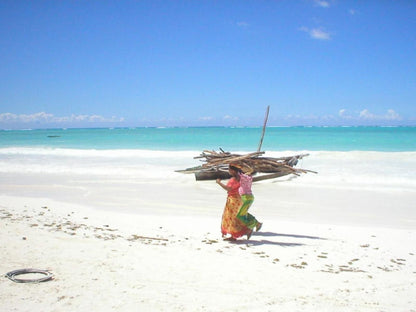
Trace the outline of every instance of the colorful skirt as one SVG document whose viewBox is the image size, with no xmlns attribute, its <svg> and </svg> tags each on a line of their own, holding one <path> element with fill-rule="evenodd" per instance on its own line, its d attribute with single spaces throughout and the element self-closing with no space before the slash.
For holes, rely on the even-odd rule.
<svg viewBox="0 0 416 312">
<path fill-rule="evenodd" d="M 237 218 L 237 215 L 243 203 L 240 196 L 228 196 L 222 217 L 221 229 L 222 235 L 231 234 L 232 238 L 237 238 L 247 234 L 252 230 L 246 226 L 242 221 Z"/>
<path fill-rule="evenodd" d="M 241 195 L 242 202 L 243 202 L 241 206 L 237 215 L 237 218 L 241 220 L 248 228 L 252 229 L 258 225 L 259 223 L 255 217 L 249 213 L 248 214 L 248 210 L 254 201 L 254 196 L 250 194 L 243 194 L 245 195 Z"/>
</svg>

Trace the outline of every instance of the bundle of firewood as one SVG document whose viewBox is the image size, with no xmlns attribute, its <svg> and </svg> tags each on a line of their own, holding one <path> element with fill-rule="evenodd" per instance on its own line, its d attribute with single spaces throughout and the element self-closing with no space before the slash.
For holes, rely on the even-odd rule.
<svg viewBox="0 0 416 312">
<path fill-rule="evenodd" d="M 178 171 L 184 173 L 195 173 L 196 179 L 199 180 L 209 180 L 219 178 L 225 178 L 229 177 L 228 172 L 228 165 L 233 164 L 238 165 L 242 170 L 244 172 L 255 176 L 253 177 L 253 181 L 257 181 L 261 180 L 274 178 L 290 174 L 298 175 L 302 173 L 313 172 L 309 170 L 292 168 L 298 163 L 298 161 L 309 154 L 302 154 L 286 157 L 275 158 L 269 157 L 261 157 L 266 152 L 255 152 L 243 155 L 226 152 L 220 149 L 220 152 L 204 150 L 200 155 L 193 158 L 196 159 L 200 159 L 205 163 L 200 166 Z"/>
</svg>

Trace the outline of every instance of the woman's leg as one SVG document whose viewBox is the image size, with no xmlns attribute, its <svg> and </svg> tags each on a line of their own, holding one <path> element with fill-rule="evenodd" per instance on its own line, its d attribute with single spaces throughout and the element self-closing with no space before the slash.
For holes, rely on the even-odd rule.
<svg viewBox="0 0 416 312">
<path fill-rule="evenodd" d="M 248 213 L 248 210 L 254 201 L 254 196 L 252 195 L 248 195 L 244 194 L 240 196 L 243 202 L 243 203 L 239 210 L 237 214 L 237 218 L 243 222 L 248 228 L 253 229 L 259 223 L 254 216 Z"/>
</svg>

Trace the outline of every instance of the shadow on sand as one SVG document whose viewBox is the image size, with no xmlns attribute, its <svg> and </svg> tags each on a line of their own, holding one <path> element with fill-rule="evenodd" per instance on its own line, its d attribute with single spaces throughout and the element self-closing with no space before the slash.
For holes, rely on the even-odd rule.
<svg viewBox="0 0 416 312">
<path fill-rule="evenodd" d="M 311 236 L 294 234 L 288 234 L 269 232 L 257 232 L 253 233 L 253 236 L 257 236 L 270 237 L 274 236 L 281 237 L 304 238 L 302 239 L 313 239 L 326 240 L 326 238 L 323 238 L 315 236 Z"/>
<path fill-rule="evenodd" d="M 229 243 L 237 245 L 250 245 L 254 246 L 267 245 L 272 245 L 284 247 L 291 247 L 302 246 L 305 244 L 297 243 L 277 242 L 266 240 L 253 240 L 253 237 L 251 237 L 250 240 L 243 240 L 229 241 Z"/>
<path fill-rule="evenodd" d="M 230 243 L 238 245 L 247 245 L 247 244 L 255 246 L 264 245 L 272 245 L 284 247 L 292 247 L 303 246 L 306 244 L 300 243 L 284 242 L 280 242 L 263 239 L 258 239 L 258 237 L 287 237 L 301 239 L 313 239 L 326 240 L 326 238 L 322 238 L 320 237 L 303 235 L 293 234 L 286 234 L 270 232 L 255 232 L 249 240 L 242 240 L 230 241 Z"/>
</svg>

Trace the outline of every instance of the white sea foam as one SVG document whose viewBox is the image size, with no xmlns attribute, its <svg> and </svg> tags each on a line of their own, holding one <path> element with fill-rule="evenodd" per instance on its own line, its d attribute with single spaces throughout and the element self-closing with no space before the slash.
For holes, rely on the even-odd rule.
<svg viewBox="0 0 416 312">
<path fill-rule="evenodd" d="M 67 174 L 101 176 L 138 179 L 144 178 L 148 179 L 171 178 L 178 179 L 178 174 L 174 171 L 199 165 L 201 162 L 193 157 L 200 155 L 200 151 L 163 151 L 141 150 L 95 150 L 39 148 L 1 148 L 0 153 L 0 173 L 12 173 Z M 369 152 L 361 151 L 343 152 L 321 151 L 288 151 L 284 152 L 268 152 L 263 156 L 272 157 L 279 157 L 300 154 L 310 154 L 299 161 L 297 167 L 318 172 L 318 174 L 307 174 L 298 179 L 291 180 L 287 185 L 336 188 L 399 189 L 416 189 L 416 152 Z"/>
<path fill-rule="evenodd" d="M 91 150 L 69 149 L 31 148 L 5 148 L 0 150 L 0 173 L 12 173 L 26 174 L 24 173 L 39 174 L 65 174 L 91 176 L 104 176 L 109 177 L 113 176 L 129 178 L 150 178 L 154 179 L 168 176 L 178 169 L 182 169 L 189 165 L 195 165 L 199 164 L 192 157 L 198 154 L 194 152 L 184 152 L 137 150 Z"/>
<path fill-rule="evenodd" d="M 9 148 L 0 148 L 0 157 L 24 155 L 33 156 L 59 156 L 82 157 L 97 157 L 120 158 L 136 157 L 143 158 L 156 156 L 161 158 L 178 157 L 182 156 L 185 157 L 194 156 L 200 152 L 194 151 L 163 151 L 151 150 L 129 149 L 114 149 L 110 150 L 84 149 L 54 148 L 30 147 L 11 147 Z"/>
<path fill-rule="evenodd" d="M 307 169 L 317 171 L 318 175 L 307 175 L 296 181 L 297 185 L 307 184 L 311 186 L 319 187 L 338 188 L 352 188 L 381 189 L 390 190 L 411 189 L 416 190 L 416 152 L 366 152 L 362 151 L 342 152 L 332 152 L 322 151 L 320 152 L 310 152 L 310 155 L 299 161 L 298 166 Z"/>
</svg>

